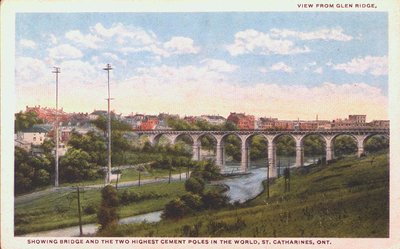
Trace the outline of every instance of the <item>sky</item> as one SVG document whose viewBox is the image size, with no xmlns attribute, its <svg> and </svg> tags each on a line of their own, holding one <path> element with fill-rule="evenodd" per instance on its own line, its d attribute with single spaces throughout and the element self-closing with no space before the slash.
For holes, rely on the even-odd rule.
<svg viewBox="0 0 400 249">
<path fill-rule="evenodd" d="M 16 18 L 16 52 L 15 87 L 17 99 L 17 111 L 36 105 L 55 107 L 55 76 L 52 72 L 54 66 L 60 67 L 59 84 L 59 106 L 68 112 L 91 112 L 95 109 L 107 109 L 107 72 L 103 69 L 109 62 L 113 68 L 110 75 L 110 84 L 113 110 L 125 114 L 135 113 L 156 114 L 161 112 L 184 115 L 216 114 L 227 117 L 230 112 L 242 112 L 260 117 L 276 117 L 280 119 L 298 119 L 311 120 L 316 118 L 328 120 L 346 117 L 350 114 L 367 114 L 367 120 L 388 119 L 388 17 L 386 12 L 216 12 L 161 13 L 17 13 Z"/>
</svg>

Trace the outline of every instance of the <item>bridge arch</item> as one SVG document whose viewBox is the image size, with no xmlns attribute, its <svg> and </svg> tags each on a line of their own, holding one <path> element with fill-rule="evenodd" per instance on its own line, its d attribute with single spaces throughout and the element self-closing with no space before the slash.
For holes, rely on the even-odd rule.
<svg viewBox="0 0 400 249">
<path fill-rule="evenodd" d="M 315 155 L 321 155 L 321 156 L 325 154 L 325 159 L 326 161 L 327 145 L 327 141 L 326 136 L 325 138 L 323 134 L 317 133 L 312 133 L 312 132 L 304 135 L 301 139 L 300 143 L 301 145 L 304 149 L 304 157 L 311 156 L 313 156 L 313 163 L 315 163 Z M 309 146 L 306 146 L 306 144 L 309 140 L 306 139 L 312 139 L 314 143 L 315 142 L 320 144 L 309 144 Z M 321 157 L 320 159 L 321 163 L 323 161 Z M 320 147 L 319 149 L 318 146 L 322 147 L 322 151 Z M 308 149 L 308 150 L 305 149 L 309 148 Z"/>
<path fill-rule="evenodd" d="M 344 132 L 340 133 L 334 134 L 331 140 L 332 152 L 333 150 L 332 160 L 338 153 L 339 155 L 339 147 L 337 143 L 338 141 L 337 139 L 340 137 L 348 137 L 352 139 L 355 144 L 354 149 L 354 154 L 358 153 L 358 154 L 360 157 L 363 152 L 363 142 L 365 138 L 365 135 L 359 135 L 346 132 Z"/>
<path fill-rule="evenodd" d="M 256 132 L 244 137 L 244 142 L 246 146 L 247 148 L 248 146 L 248 166 L 250 167 L 251 164 L 254 163 L 254 158 L 258 158 L 260 159 L 265 158 L 267 161 L 269 156 L 268 153 L 268 146 L 270 142 L 267 136 L 261 132 Z M 257 145 L 259 147 L 258 150 L 256 150 L 252 149 Z M 265 166 L 265 162 L 262 162 L 262 165 Z M 254 140 L 258 138 L 259 138 L 258 142 Z M 257 144 L 253 144 L 256 143 L 257 142 Z"/>
<path fill-rule="evenodd" d="M 382 134 L 372 133 L 368 135 L 367 135 L 364 140 L 363 142 L 364 150 L 365 153 L 369 153 L 378 151 L 382 149 L 385 149 L 390 147 L 390 139 L 388 135 Z M 375 139 L 379 144 L 374 145 L 372 141 Z"/>
</svg>

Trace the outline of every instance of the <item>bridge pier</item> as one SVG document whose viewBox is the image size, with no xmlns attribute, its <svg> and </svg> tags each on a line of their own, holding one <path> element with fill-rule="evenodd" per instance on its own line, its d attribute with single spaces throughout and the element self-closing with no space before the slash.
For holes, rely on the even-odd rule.
<svg viewBox="0 0 400 249">
<path fill-rule="evenodd" d="M 225 155 L 224 154 L 224 150 L 225 150 L 223 142 L 221 140 L 217 140 L 216 151 L 216 165 L 220 166 L 221 170 L 225 163 L 224 160 Z"/>
<path fill-rule="evenodd" d="M 269 176 L 270 178 L 274 178 L 277 177 L 276 157 L 276 146 L 273 142 L 273 141 L 268 140 L 268 158 Z"/>
<path fill-rule="evenodd" d="M 298 167 L 303 166 L 304 164 L 304 149 L 302 145 L 298 145 L 298 147 L 296 144 L 296 161 L 295 166 Z"/>
<path fill-rule="evenodd" d="M 326 145 L 326 164 L 330 159 L 331 161 L 334 157 L 334 150 L 333 146 L 329 145 Z"/>
<path fill-rule="evenodd" d="M 199 161 L 201 158 L 201 143 L 197 141 L 195 141 L 192 146 L 193 156 L 192 155 L 192 160 L 197 161 Z"/>
<path fill-rule="evenodd" d="M 243 142 L 242 141 L 241 152 L 241 167 L 240 165 L 241 171 L 247 172 L 249 165 L 249 148 L 247 144 Z"/>
<path fill-rule="evenodd" d="M 361 157 L 364 152 L 364 143 L 366 139 L 369 136 L 365 135 L 355 135 L 355 137 L 357 141 L 357 146 L 358 148 L 357 153 L 358 157 Z"/>
<path fill-rule="evenodd" d="M 334 157 L 334 149 L 333 142 L 334 136 L 332 135 L 324 135 L 326 136 L 321 136 L 325 139 L 326 151 L 326 162 L 324 163 L 328 164 L 328 161 L 332 160 Z"/>
</svg>

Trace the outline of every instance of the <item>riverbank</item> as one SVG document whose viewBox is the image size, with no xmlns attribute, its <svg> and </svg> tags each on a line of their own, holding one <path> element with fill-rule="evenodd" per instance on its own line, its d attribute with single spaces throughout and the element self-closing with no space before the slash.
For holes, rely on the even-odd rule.
<svg viewBox="0 0 400 249">
<path fill-rule="evenodd" d="M 205 237 L 333 237 L 369 237 L 384 238 L 388 236 L 389 226 L 389 162 L 387 153 L 371 155 L 361 158 L 345 158 L 326 166 L 310 166 L 293 169 L 290 182 L 290 191 L 285 192 L 284 181 L 282 177 L 276 180 L 270 187 L 270 199 L 267 198 L 265 190 L 254 199 L 246 203 L 233 205 L 227 209 L 215 211 L 203 211 L 194 216 L 172 221 L 168 220 L 163 220 L 156 225 L 148 224 L 139 224 L 121 225 L 114 232 L 120 236 L 141 236 L 174 237 L 184 236 L 184 230 L 190 228 L 197 228 L 198 236 Z"/>
</svg>

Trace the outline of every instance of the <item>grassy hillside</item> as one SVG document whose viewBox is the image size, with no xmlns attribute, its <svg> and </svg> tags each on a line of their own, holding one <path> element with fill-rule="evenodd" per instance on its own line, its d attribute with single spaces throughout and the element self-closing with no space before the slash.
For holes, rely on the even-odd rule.
<svg viewBox="0 0 400 249">
<path fill-rule="evenodd" d="M 373 155 L 359 159 L 355 158 L 345 158 L 327 166 L 314 166 L 299 168 L 291 172 L 291 191 L 284 193 L 284 178 L 278 178 L 271 186 L 271 197 L 267 200 L 265 192 L 246 204 L 233 206 L 224 210 L 199 212 L 195 217 L 189 217 L 178 220 L 164 220 L 156 224 L 139 224 L 121 225 L 117 230 L 109 231 L 102 235 L 113 236 L 180 236 L 249 237 L 388 237 L 389 227 L 389 162 L 387 153 Z"/>
</svg>

